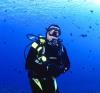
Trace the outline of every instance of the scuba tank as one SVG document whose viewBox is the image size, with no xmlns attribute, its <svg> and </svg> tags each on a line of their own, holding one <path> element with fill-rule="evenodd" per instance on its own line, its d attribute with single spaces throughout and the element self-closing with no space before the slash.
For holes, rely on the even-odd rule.
<svg viewBox="0 0 100 93">
<path fill-rule="evenodd" d="M 24 53 L 24 57 L 26 61 L 27 56 L 27 52 L 26 54 L 28 48 L 32 45 L 33 42 L 40 39 L 41 38 L 46 38 L 44 36 L 31 34 L 26 34 L 26 38 L 31 41 L 28 45 L 25 46 Z"/>
</svg>

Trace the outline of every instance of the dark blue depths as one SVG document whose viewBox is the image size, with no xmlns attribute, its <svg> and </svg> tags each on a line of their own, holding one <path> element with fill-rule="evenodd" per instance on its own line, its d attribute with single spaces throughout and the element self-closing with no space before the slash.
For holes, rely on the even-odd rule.
<svg viewBox="0 0 100 93">
<path fill-rule="evenodd" d="M 25 65 L 24 52 L 25 46 L 31 42 L 26 38 L 26 34 L 30 33 L 36 35 L 40 34 L 41 35 L 45 35 L 46 29 L 49 25 L 53 23 L 57 24 L 61 27 L 62 33 L 61 39 L 63 39 L 63 42 L 67 50 L 69 58 L 71 63 L 71 67 L 69 71 L 63 74 L 57 78 L 58 85 L 59 87 L 60 93 L 100 93 L 100 61 L 100 6 L 100 2 L 96 2 L 99 0 L 93 0 L 95 1 L 89 0 L 21 0 L 0 0 L 0 93 L 31 93 L 31 91 L 28 80 L 27 73 L 24 66 Z"/>
</svg>

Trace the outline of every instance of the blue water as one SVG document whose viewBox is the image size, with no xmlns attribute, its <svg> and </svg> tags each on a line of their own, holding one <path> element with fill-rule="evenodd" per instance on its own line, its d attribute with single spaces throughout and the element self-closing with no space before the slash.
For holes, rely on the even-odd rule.
<svg viewBox="0 0 100 93">
<path fill-rule="evenodd" d="M 41 34 L 41 35 L 45 35 L 46 29 L 49 25 L 53 23 L 58 24 L 61 28 L 62 32 L 61 39 L 63 39 L 63 42 L 67 50 L 71 65 L 71 67 L 69 71 L 64 74 L 63 74 L 57 78 L 58 85 L 59 87 L 60 93 L 100 93 L 100 1 L 98 0 L 4 0 L 0 1 L 0 93 L 31 93 L 31 89 L 29 83 L 26 70 L 25 71 L 24 64 L 25 66 L 24 52 L 25 46 L 31 42 L 26 38 L 26 34 L 31 33 L 36 35 Z"/>
</svg>

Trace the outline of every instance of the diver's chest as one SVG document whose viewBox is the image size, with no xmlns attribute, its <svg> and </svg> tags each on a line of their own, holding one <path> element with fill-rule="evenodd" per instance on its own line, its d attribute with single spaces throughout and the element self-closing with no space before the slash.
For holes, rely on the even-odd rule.
<svg viewBox="0 0 100 93">
<path fill-rule="evenodd" d="M 45 48 L 45 55 L 49 57 L 52 56 L 53 56 L 57 57 L 58 53 L 58 51 L 57 47 L 53 47 L 47 46 Z"/>
</svg>

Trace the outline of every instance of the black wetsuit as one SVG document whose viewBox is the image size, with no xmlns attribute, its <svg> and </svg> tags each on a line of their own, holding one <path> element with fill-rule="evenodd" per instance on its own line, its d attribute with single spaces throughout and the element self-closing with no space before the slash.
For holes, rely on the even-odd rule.
<svg viewBox="0 0 100 93">
<path fill-rule="evenodd" d="M 26 68 L 28 71 L 28 75 L 30 82 L 32 90 L 32 93 L 59 93 L 58 88 L 55 90 L 55 82 L 54 78 L 58 77 L 61 73 L 63 73 L 69 69 L 70 65 L 69 58 L 68 58 L 66 50 L 64 46 L 60 47 L 60 45 L 58 46 L 54 46 L 50 45 L 46 42 L 44 46 L 45 48 L 45 56 L 47 57 L 47 61 L 42 64 L 39 64 L 35 62 L 35 61 L 37 57 L 37 53 L 36 48 L 35 50 L 32 46 L 30 49 L 27 57 L 26 64 Z M 38 83 L 42 84 L 41 85 L 41 87 L 38 86 L 40 85 L 36 84 Z M 35 81 L 33 80 L 38 80 L 37 82 L 37 83 Z M 47 68 L 48 66 L 48 70 Z M 42 86 L 42 90 L 41 88 Z"/>
</svg>

